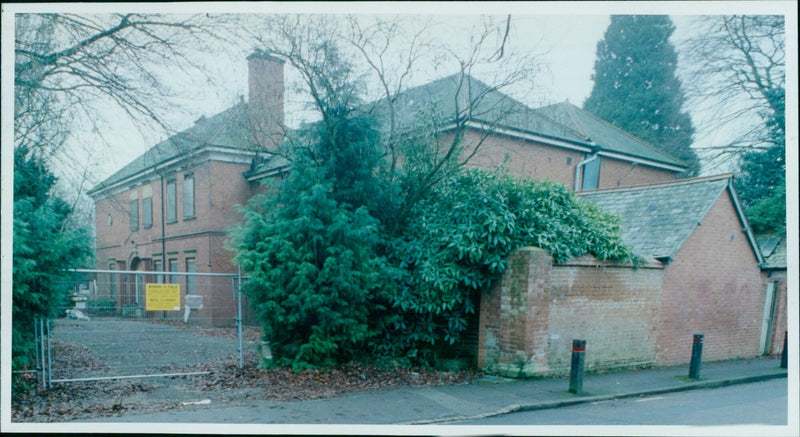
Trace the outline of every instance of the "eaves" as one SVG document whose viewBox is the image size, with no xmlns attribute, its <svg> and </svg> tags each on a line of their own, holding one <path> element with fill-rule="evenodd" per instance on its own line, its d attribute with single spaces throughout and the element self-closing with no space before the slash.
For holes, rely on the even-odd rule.
<svg viewBox="0 0 800 437">
<path fill-rule="evenodd" d="M 215 161 L 240 164 L 249 164 L 256 152 L 247 150 L 222 146 L 206 146 L 196 148 L 188 153 L 175 156 L 149 166 L 145 169 L 121 179 L 109 185 L 98 188 L 86 193 L 95 201 L 97 201 L 123 193 L 132 187 L 147 183 L 162 176 L 167 176 L 180 171 L 190 164 L 194 166 L 210 161 Z"/>
<path fill-rule="evenodd" d="M 584 142 L 556 137 L 531 131 L 525 131 L 495 124 L 479 120 L 470 120 L 465 123 L 466 127 L 477 129 L 524 140 L 537 142 L 548 145 L 586 153 L 598 153 L 599 155 L 643 165 L 678 172 L 686 171 L 686 168 L 645 158 L 638 156 L 617 152 L 607 150 L 600 146 L 590 141 Z M 454 129 L 458 126 L 454 123 L 446 126 L 441 130 L 445 131 Z"/>
</svg>

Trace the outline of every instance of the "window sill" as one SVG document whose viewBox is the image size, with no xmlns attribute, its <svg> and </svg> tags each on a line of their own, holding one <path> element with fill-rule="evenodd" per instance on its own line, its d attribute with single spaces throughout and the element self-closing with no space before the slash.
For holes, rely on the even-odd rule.
<svg viewBox="0 0 800 437">
<path fill-rule="evenodd" d="M 196 216 L 185 216 L 184 218 L 183 216 L 183 221 L 188 221 L 196 219 Z"/>
<path fill-rule="evenodd" d="M 173 219 L 175 220 L 168 220 L 167 219 L 166 224 L 174 224 L 178 222 L 177 219 Z"/>
</svg>

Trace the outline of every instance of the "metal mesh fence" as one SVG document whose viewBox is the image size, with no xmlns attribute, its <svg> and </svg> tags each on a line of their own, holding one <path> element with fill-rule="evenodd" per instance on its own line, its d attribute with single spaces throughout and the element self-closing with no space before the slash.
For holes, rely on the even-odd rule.
<svg viewBox="0 0 800 437">
<path fill-rule="evenodd" d="M 234 274 L 89 270 L 72 271 L 72 280 L 62 286 L 72 292 L 63 307 L 55 308 L 56 318 L 49 320 L 42 333 L 47 336 L 42 357 L 47 383 L 60 382 L 201 373 L 205 365 L 242 365 L 242 356 L 245 345 L 242 338 L 242 309 L 247 305 L 238 291 L 241 277 Z"/>
</svg>

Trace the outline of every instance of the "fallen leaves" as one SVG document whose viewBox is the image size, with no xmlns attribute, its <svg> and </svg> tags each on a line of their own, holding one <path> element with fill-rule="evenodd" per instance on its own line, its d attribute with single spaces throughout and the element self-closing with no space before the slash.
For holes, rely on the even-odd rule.
<svg viewBox="0 0 800 437">
<path fill-rule="evenodd" d="M 423 368 L 394 368 L 388 369 L 364 364 L 352 363 L 336 368 L 308 370 L 297 372 L 283 368 L 264 370 L 251 361 L 241 369 L 235 366 L 229 366 L 216 370 L 210 375 L 199 377 L 193 377 L 193 383 L 203 391 L 213 391 L 243 388 L 257 388 L 262 389 L 249 396 L 256 398 L 283 401 L 297 401 L 330 397 L 347 392 L 409 386 L 433 386 L 466 383 L 475 379 L 478 374 L 473 371 L 447 372 Z"/>
<path fill-rule="evenodd" d="M 282 368 L 263 370 L 258 365 L 260 358 L 254 350 L 244 354 L 244 367 L 238 368 L 238 356 L 224 356 L 192 366 L 166 366 L 156 369 L 159 373 L 210 372 L 204 375 L 163 377 L 134 380 L 109 380 L 55 384 L 51 387 L 12 395 L 12 422 L 59 422 L 188 408 L 207 408 L 206 404 L 184 405 L 188 400 L 213 398 L 213 405 L 232 405 L 245 401 L 268 400 L 282 402 L 299 401 L 333 397 L 348 392 L 412 386 L 434 386 L 467 383 L 479 376 L 475 371 L 446 372 L 427 368 L 388 368 L 356 363 L 352 363 L 335 368 L 308 370 L 297 372 Z M 107 369 L 98 351 L 66 342 L 53 342 L 54 371 L 72 374 L 78 369 L 99 371 Z M 219 328 L 199 330 L 202 335 L 235 337 L 235 330 Z M 244 338 L 259 339 L 258 330 L 247 329 Z"/>
</svg>

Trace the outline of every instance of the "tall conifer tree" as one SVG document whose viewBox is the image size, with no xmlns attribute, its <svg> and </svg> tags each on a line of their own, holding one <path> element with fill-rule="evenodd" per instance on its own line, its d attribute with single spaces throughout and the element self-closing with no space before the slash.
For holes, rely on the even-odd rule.
<svg viewBox="0 0 800 437">
<path fill-rule="evenodd" d="M 652 15 L 611 16 L 611 23 L 598 45 L 593 77 L 594 86 L 590 95 L 584 103 L 584 109 L 646 141 L 674 157 L 684 161 L 690 166 L 686 176 L 696 175 L 699 170 L 699 160 L 696 154 L 690 147 L 694 130 L 690 116 L 681 109 L 685 99 L 680 82 L 676 76 L 677 54 L 669 39 L 675 28 L 669 17 Z"/>
</svg>

